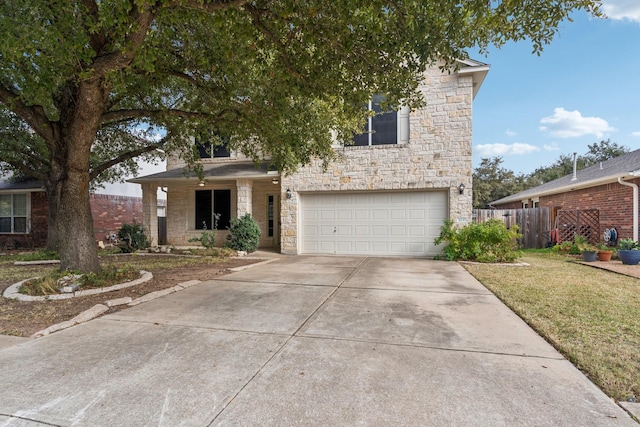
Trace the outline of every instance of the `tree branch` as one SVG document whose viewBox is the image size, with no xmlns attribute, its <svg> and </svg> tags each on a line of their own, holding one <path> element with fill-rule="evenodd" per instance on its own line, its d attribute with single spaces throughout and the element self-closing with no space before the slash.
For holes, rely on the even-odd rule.
<svg viewBox="0 0 640 427">
<path fill-rule="evenodd" d="M 250 14 L 256 27 L 270 40 L 276 45 L 280 52 L 286 68 L 290 72 L 297 78 L 301 78 L 302 76 L 300 72 L 292 64 L 286 51 L 286 47 L 266 25 L 262 21 L 260 12 L 254 5 L 248 4 L 243 7 L 250 13 Z"/>
<path fill-rule="evenodd" d="M 136 157 L 148 152 L 150 152 L 162 146 L 169 140 L 171 133 L 169 133 L 163 138 L 157 142 L 138 149 L 129 151 L 122 153 L 115 158 L 101 164 L 96 167 L 90 172 L 89 176 L 90 180 L 97 178 L 100 174 L 108 169 L 113 166 L 125 161 Z"/>
<path fill-rule="evenodd" d="M 102 125 L 126 122 L 130 120 L 144 118 L 148 117 L 153 118 L 172 117 L 176 117 L 188 119 L 202 119 L 215 117 L 218 118 L 231 111 L 227 110 L 223 110 L 216 115 L 212 114 L 203 113 L 180 110 L 160 110 L 132 109 L 126 110 L 122 109 L 108 112 L 102 115 Z"/>
<path fill-rule="evenodd" d="M 124 48 L 99 57 L 95 60 L 91 67 L 95 73 L 94 77 L 100 78 L 105 76 L 107 72 L 120 70 L 125 68 L 130 65 L 138 53 L 147 35 L 148 30 L 155 17 L 157 5 L 153 7 L 145 5 L 143 10 L 138 10 L 134 4 L 131 14 L 134 17 L 136 30 L 131 32 L 125 40 L 123 44 Z"/>
<path fill-rule="evenodd" d="M 101 48 L 106 42 L 106 37 L 103 31 L 93 33 L 87 25 L 87 23 L 83 18 L 83 25 L 85 29 L 86 34 L 88 34 L 90 38 L 90 44 L 92 48 L 95 52 L 99 52 Z M 90 17 L 93 21 L 95 23 L 99 22 L 100 19 L 98 6 L 95 0 L 84 0 L 82 1 Z"/>
<path fill-rule="evenodd" d="M 212 2 L 204 5 L 201 1 L 193 0 L 188 1 L 180 1 L 172 2 L 169 7 L 183 7 L 191 9 L 198 10 L 206 12 L 213 12 L 231 8 L 236 7 L 240 7 L 250 2 L 252 0 L 221 0 L 217 2 Z"/>
<path fill-rule="evenodd" d="M 35 105 L 31 106 L 26 105 L 12 90 L 0 82 L 0 103 L 4 104 L 8 110 L 12 111 L 25 120 L 33 130 L 49 144 L 54 140 L 54 130 L 52 124 L 47 117 L 42 106 Z"/>
</svg>

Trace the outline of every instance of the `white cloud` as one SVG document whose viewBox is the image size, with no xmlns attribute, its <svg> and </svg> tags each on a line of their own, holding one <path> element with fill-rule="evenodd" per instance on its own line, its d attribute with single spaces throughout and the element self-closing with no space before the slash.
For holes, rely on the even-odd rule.
<svg viewBox="0 0 640 427">
<path fill-rule="evenodd" d="M 562 138 L 569 138 L 592 134 L 599 138 L 603 137 L 605 132 L 615 131 L 615 129 L 609 126 L 607 121 L 598 117 L 583 117 L 579 111 L 568 111 L 561 107 L 554 108 L 554 114 L 541 119 L 540 123 L 544 125 L 540 127 L 540 130 L 549 132 L 554 136 Z"/>
<path fill-rule="evenodd" d="M 632 132 L 631 135 L 631 136 L 636 137 L 640 137 L 640 131 L 634 131 L 636 132 Z"/>
<path fill-rule="evenodd" d="M 517 136 L 517 133 L 513 131 L 512 131 L 509 129 L 507 129 L 506 132 L 505 132 L 508 137 L 513 137 Z"/>
<path fill-rule="evenodd" d="M 492 156 L 515 155 L 522 155 L 541 150 L 539 148 L 528 144 L 521 143 L 507 144 L 503 144 L 497 143 L 495 144 L 487 144 L 477 145 L 476 149 L 479 154 L 485 156 Z"/>
<path fill-rule="evenodd" d="M 546 151 L 558 151 L 560 150 L 559 146 L 555 143 L 551 143 L 553 144 L 546 144 L 543 146 L 543 150 Z"/>
<path fill-rule="evenodd" d="M 609 18 L 616 20 L 627 20 L 640 23 L 640 2 L 637 0 L 602 0 L 602 9 Z"/>
</svg>

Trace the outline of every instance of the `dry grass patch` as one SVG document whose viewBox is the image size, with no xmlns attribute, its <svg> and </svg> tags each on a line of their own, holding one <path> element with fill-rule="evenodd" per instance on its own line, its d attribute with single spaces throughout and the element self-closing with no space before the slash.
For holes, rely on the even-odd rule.
<svg viewBox="0 0 640 427">
<path fill-rule="evenodd" d="M 464 267 L 553 345 L 607 394 L 617 400 L 640 399 L 640 279 L 630 277 L 578 264 L 564 257 L 547 254 L 528 254 L 522 259 L 531 266 L 518 268 L 489 265 L 465 265 Z"/>
</svg>

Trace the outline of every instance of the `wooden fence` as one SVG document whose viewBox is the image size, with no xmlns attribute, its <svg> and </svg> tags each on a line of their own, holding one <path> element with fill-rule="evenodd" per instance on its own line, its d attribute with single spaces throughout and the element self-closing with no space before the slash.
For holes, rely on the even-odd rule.
<svg viewBox="0 0 640 427">
<path fill-rule="evenodd" d="M 508 228 L 517 224 L 522 237 L 519 241 L 520 247 L 528 249 L 533 248 L 543 248 L 547 246 L 550 240 L 550 232 L 552 228 L 551 212 L 550 208 L 528 208 L 526 209 L 473 209 L 473 216 L 474 222 L 481 223 L 493 218 L 503 221 Z"/>
</svg>

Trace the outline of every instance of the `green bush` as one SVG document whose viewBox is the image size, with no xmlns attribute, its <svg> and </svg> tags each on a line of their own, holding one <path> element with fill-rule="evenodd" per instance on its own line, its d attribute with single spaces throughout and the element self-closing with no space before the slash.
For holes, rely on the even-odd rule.
<svg viewBox="0 0 640 427">
<path fill-rule="evenodd" d="M 472 223 L 461 228 L 455 227 L 453 221 L 447 219 L 441 229 L 441 234 L 434 242 L 437 246 L 444 242 L 449 243 L 442 251 L 448 260 L 469 260 L 481 262 L 513 262 L 521 256 L 516 239 L 520 237 L 517 225 L 508 230 L 502 221 L 495 219 L 491 219 L 483 223 Z"/>
<path fill-rule="evenodd" d="M 261 232 L 258 225 L 251 215 L 248 213 L 241 217 L 232 219 L 229 228 L 230 233 L 227 237 L 229 247 L 238 251 L 245 251 L 249 253 L 256 251 L 259 244 L 259 239 Z"/>
<path fill-rule="evenodd" d="M 151 245 L 146 232 L 142 225 L 135 222 L 132 224 L 124 224 L 120 229 L 118 233 L 118 246 L 123 253 L 130 253 L 142 249 L 148 248 Z"/>
</svg>

